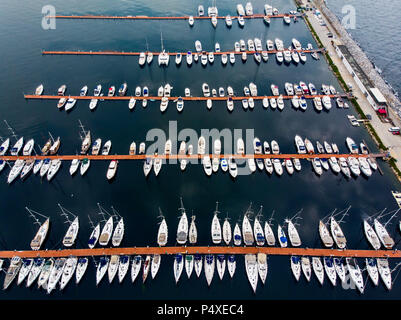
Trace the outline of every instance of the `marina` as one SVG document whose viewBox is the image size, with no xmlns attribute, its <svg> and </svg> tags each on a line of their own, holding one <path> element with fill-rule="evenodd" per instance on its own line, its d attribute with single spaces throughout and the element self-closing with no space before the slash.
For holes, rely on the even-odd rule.
<svg viewBox="0 0 401 320">
<path fill-rule="evenodd" d="M 5 29 L 0 38 L 8 49 L 2 79 L 10 84 L 8 92 L 0 97 L 0 106 L 13 131 L 0 127 L 1 203 L 0 256 L 8 289 L 1 292 L 5 299 L 183 299 L 325 299 L 398 298 L 400 289 L 398 274 L 400 231 L 398 217 L 389 221 L 399 203 L 399 182 L 391 172 L 388 150 L 377 144 L 366 129 L 372 122 L 359 116 L 352 103 L 355 95 L 344 90 L 325 58 L 330 45 L 323 47 L 315 41 L 295 3 L 288 0 L 266 6 L 264 2 L 255 1 L 251 6 L 222 1 L 212 5 L 204 3 L 146 3 L 142 1 L 109 3 L 90 0 L 80 6 L 55 0 L 57 29 L 48 32 L 34 26 L 42 17 L 40 4 L 29 3 L 17 22 L 12 22 L 16 15 L 6 10 Z M 118 211 L 92 208 L 99 202 L 118 204 Z M 249 200 L 262 205 L 254 212 L 247 207 Z M 356 290 L 346 290 L 347 286 L 350 280 L 354 281 Z M 354 210 L 334 211 L 350 204 Z M 79 118 L 86 126 L 76 131 Z M 390 214 L 376 213 L 387 206 Z M 186 135 L 186 129 L 192 129 L 197 136 Z M 177 131 L 170 130 L 170 122 L 175 122 Z M 186 203 L 176 203 L 177 193 Z M 135 20 L 135 24 L 122 22 L 116 20 Z M 203 5 L 203 16 L 199 16 L 199 5 Z M 292 216 L 300 211 L 301 221 Z M 229 138 L 220 133 L 231 131 Z M 149 147 L 157 141 L 157 150 Z M 205 135 L 206 129 L 217 134 Z M 40 208 L 41 215 L 30 208 Z"/>
</svg>

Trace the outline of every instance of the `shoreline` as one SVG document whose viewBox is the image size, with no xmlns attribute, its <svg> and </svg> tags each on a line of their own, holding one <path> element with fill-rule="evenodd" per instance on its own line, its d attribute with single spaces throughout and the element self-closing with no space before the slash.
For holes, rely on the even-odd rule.
<svg viewBox="0 0 401 320">
<path fill-rule="evenodd" d="M 339 20 L 326 6 L 323 0 L 313 0 L 310 4 L 303 0 L 295 0 L 297 7 L 314 7 L 320 10 L 325 19 L 326 26 L 321 26 L 313 11 L 309 10 L 304 11 L 304 21 L 310 30 L 318 45 L 323 47 L 327 50 L 324 55 L 332 71 L 345 91 L 349 92 L 348 84 L 352 85 L 352 91 L 354 98 L 350 100 L 354 106 L 356 111 L 363 119 L 367 119 L 366 114 L 371 115 L 371 120 L 364 126 L 375 142 L 381 150 L 388 150 L 391 156 L 388 162 L 399 182 L 401 181 L 401 150 L 400 137 L 392 134 L 387 130 L 392 126 L 397 126 L 401 127 L 401 120 L 389 102 L 397 101 L 399 101 L 391 91 L 392 100 L 388 99 L 388 91 L 391 90 L 374 68 L 372 63 L 340 24 Z M 339 56 L 337 52 L 339 44 L 343 45 L 350 51 L 352 56 L 357 62 L 359 66 L 373 85 L 377 86 L 377 79 L 381 80 L 382 84 L 386 86 L 388 90 L 383 94 L 389 103 L 389 108 L 387 108 L 389 113 L 388 117 L 394 124 L 384 123 L 379 117 L 368 100 L 366 96 L 358 86 L 355 80 Z M 365 67 L 370 67 L 376 75 L 375 79 L 371 79 Z M 365 59 L 370 62 L 361 66 L 360 64 L 360 59 Z M 334 38 L 329 38 L 326 32 L 331 32 L 337 36 Z M 350 43 L 353 44 L 353 50 L 349 50 Z M 333 22 L 327 15 L 332 15 Z M 379 91 L 383 87 L 378 84 Z M 357 46 L 358 50 L 354 50 Z M 358 52 L 362 52 L 359 56 Z"/>
</svg>

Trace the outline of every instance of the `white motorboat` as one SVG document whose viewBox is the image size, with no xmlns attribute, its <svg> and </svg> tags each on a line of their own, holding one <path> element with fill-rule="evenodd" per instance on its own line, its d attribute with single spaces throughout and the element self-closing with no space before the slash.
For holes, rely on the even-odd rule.
<svg viewBox="0 0 401 320">
<path fill-rule="evenodd" d="M 324 279 L 324 271 L 322 263 L 319 257 L 312 257 L 312 267 L 316 277 L 321 285 L 323 285 Z"/>
<path fill-rule="evenodd" d="M 139 58 L 138 62 L 140 66 L 144 66 L 146 62 L 146 56 L 145 52 L 141 52 L 140 51 Z"/>
<path fill-rule="evenodd" d="M 76 218 L 71 222 L 69 227 L 67 230 L 62 242 L 63 242 L 63 245 L 67 247 L 71 247 L 75 242 L 79 229 L 79 219 L 78 217 L 74 217 Z"/>
<path fill-rule="evenodd" d="M 273 162 L 272 160 L 274 171 L 275 171 L 277 175 L 281 176 L 283 173 L 283 169 L 280 159 L 273 159 Z"/>
<path fill-rule="evenodd" d="M 50 167 L 51 161 L 49 158 L 47 158 L 43 160 L 43 163 L 40 169 L 40 176 L 43 177 L 45 176 L 47 172 Z M 16 162 L 19 161 L 18 159 Z M 14 166 L 16 165 L 15 163 Z"/>
<path fill-rule="evenodd" d="M 341 170 L 341 168 L 337 160 L 338 159 L 334 157 L 330 157 L 328 160 L 328 162 L 330 166 L 334 173 L 338 174 Z"/>
<path fill-rule="evenodd" d="M 60 96 L 64 95 L 65 92 L 67 87 L 65 86 L 67 85 L 63 85 L 59 87 L 58 90 L 58 95 Z"/>
<path fill-rule="evenodd" d="M 333 286 L 336 286 L 337 273 L 336 272 L 333 259 L 332 257 L 325 257 L 323 258 L 324 264 L 324 268 L 329 279 Z"/>
<path fill-rule="evenodd" d="M 258 265 L 256 257 L 256 255 L 252 254 L 246 254 L 245 257 L 245 267 L 248 279 L 254 293 L 256 293 L 256 291 L 258 280 Z"/>
<path fill-rule="evenodd" d="M 306 154 L 307 151 L 305 147 L 305 144 L 302 138 L 298 135 L 296 135 L 295 138 L 295 143 L 297 150 L 298 153 L 301 154 Z"/>
<path fill-rule="evenodd" d="M 175 58 L 175 62 L 177 66 L 181 64 L 182 59 L 182 55 L 181 53 L 177 53 Z"/>
<path fill-rule="evenodd" d="M 377 264 L 377 262 L 375 258 L 365 258 L 366 267 L 369 276 L 375 286 L 378 286 L 379 280 L 379 274 Z"/>
<path fill-rule="evenodd" d="M 194 25 L 194 17 L 193 16 L 189 16 L 188 22 L 191 27 Z"/>
<path fill-rule="evenodd" d="M 381 243 L 379 238 L 376 233 L 372 227 L 367 221 L 366 218 L 363 222 L 364 228 L 364 232 L 366 237 L 368 241 L 375 250 L 379 250 L 381 246 Z"/>
<path fill-rule="evenodd" d="M 321 219 L 319 222 L 319 233 L 321 240 L 325 246 L 326 247 L 332 247 L 334 243 L 333 239 L 331 236 L 327 227 L 323 222 Z"/>
<path fill-rule="evenodd" d="M 10 139 L 8 138 L 5 140 L 4 140 L 0 146 L 0 156 L 4 156 L 8 150 L 10 143 Z"/>
<path fill-rule="evenodd" d="M 244 27 L 245 21 L 242 15 L 239 15 L 238 18 L 238 23 L 240 27 Z"/>
<path fill-rule="evenodd" d="M 217 20 L 216 16 L 212 16 L 211 21 L 212 24 L 214 28 L 216 28 L 218 20 Z"/>
<path fill-rule="evenodd" d="M 111 217 L 109 217 L 102 229 L 99 239 L 99 243 L 101 246 L 105 246 L 108 244 L 113 232 L 113 218 Z"/>
<path fill-rule="evenodd" d="M 153 280 L 156 276 L 160 267 L 161 261 L 161 255 L 157 254 L 156 254 L 152 256 L 151 271 L 151 275 Z"/>
<path fill-rule="evenodd" d="M 141 269 L 142 262 L 142 258 L 140 255 L 136 255 L 138 256 L 135 256 L 132 263 L 131 272 L 131 280 L 133 284 L 135 281 Z"/>
<path fill-rule="evenodd" d="M 208 62 L 208 57 L 206 52 L 202 52 L 200 59 L 201 57 L 201 64 L 204 66 L 206 66 Z"/>
<path fill-rule="evenodd" d="M 210 97 L 210 91 L 209 87 L 207 83 L 203 83 L 202 86 L 203 95 L 206 97 Z"/>
<path fill-rule="evenodd" d="M 152 168 L 153 161 L 152 158 L 146 158 L 144 162 L 143 169 L 145 177 L 147 177 Z"/>
<path fill-rule="evenodd" d="M 230 15 L 227 15 L 225 19 L 225 20 L 227 27 L 231 27 L 232 25 L 232 19 Z"/>
<path fill-rule="evenodd" d="M 17 141 L 13 146 L 10 151 L 10 154 L 13 156 L 18 156 L 23 146 L 24 142 L 24 138 L 22 136 L 21 138 L 17 140 Z"/>
<path fill-rule="evenodd" d="M 327 110 L 330 110 L 332 106 L 331 104 L 331 100 L 329 96 L 323 96 L 321 100 L 324 108 Z"/>
<path fill-rule="evenodd" d="M 90 110 L 94 110 L 96 107 L 98 103 L 98 99 L 91 99 L 89 106 Z"/>
<path fill-rule="evenodd" d="M 312 272 L 311 265 L 309 257 L 302 257 L 301 260 L 301 268 L 304 275 L 308 282 L 310 281 Z"/>
<path fill-rule="evenodd" d="M 341 172 L 347 177 L 350 178 L 351 176 L 351 172 L 349 167 L 348 166 L 346 159 L 344 157 L 340 157 L 338 161 L 339 161 L 339 164 Z"/>
<path fill-rule="evenodd" d="M 119 283 L 123 283 L 122 282 L 126 275 L 128 271 L 130 264 L 130 256 L 126 255 L 123 255 L 119 257 L 118 271 L 118 275 Z"/>
<path fill-rule="evenodd" d="M 35 163 L 33 159 L 30 159 L 26 160 L 23 168 L 20 174 L 20 178 L 23 179 L 25 179 L 29 174 L 32 170 L 34 166 Z M 3 161 L 3 166 L 5 165 L 5 161 Z"/>
<path fill-rule="evenodd" d="M 164 52 L 166 51 L 164 50 L 159 54 L 158 58 L 158 62 L 159 66 L 164 66 L 165 64 L 166 68 L 168 66 L 170 57 L 168 53 Z"/>
<path fill-rule="evenodd" d="M 67 100 L 66 98 L 60 98 L 57 104 L 57 108 L 60 109 L 66 104 Z"/>
<path fill-rule="evenodd" d="M 70 97 L 69 97 L 66 102 L 65 107 L 65 111 L 68 111 L 72 109 L 75 105 L 77 101 L 77 100 Z"/>
<path fill-rule="evenodd" d="M 267 97 L 265 96 L 262 101 L 262 104 L 265 109 L 267 109 L 269 106 L 269 101 Z"/>
<path fill-rule="evenodd" d="M 241 231 L 239 226 L 238 223 L 236 223 L 234 228 L 233 235 L 233 239 L 234 245 L 238 246 L 241 245 L 242 241 Z"/>
<path fill-rule="evenodd" d="M 294 276 L 297 282 L 298 281 L 299 281 L 301 273 L 301 264 L 299 256 L 291 256 L 290 263 L 291 261 L 291 269 Z"/>
<path fill-rule="evenodd" d="M 334 218 L 335 217 L 330 217 L 330 227 L 332 236 L 337 245 L 340 249 L 344 249 L 346 245 L 346 239 L 342 230 L 337 222 Z"/>
<path fill-rule="evenodd" d="M 204 7 L 201 5 L 199 5 L 198 8 L 198 14 L 199 16 L 203 16 L 204 14 Z"/>
<path fill-rule="evenodd" d="M 109 139 L 103 146 L 101 153 L 103 155 L 108 155 L 110 151 L 111 147 L 111 142 Z"/>
<path fill-rule="evenodd" d="M 167 109 L 169 100 L 168 99 L 167 97 L 163 96 L 161 100 L 160 109 L 161 112 L 163 112 Z"/>
<path fill-rule="evenodd" d="M 155 176 L 159 176 L 158 175 L 161 169 L 162 163 L 162 159 L 157 157 L 155 158 L 154 159 L 153 164 L 153 168 L 155 175 Z M 145 168 L 144 166 L 144 170 L 145 172 Z M 146 171 L 145 174 L 146 176 Z M 157 155 L 156 153 L 155 155 Z"/>
<path fill-rule="evenodd" d="M 350 259 L 352 258 L 346 258 L 346 263 L 348 268 L 349 274 L 350 272 L 351 279 L 353 282 L 357 287 L 361 294 L 362 293 L 364 292 L 364 283 L 363 279 L 362 274 L 358 265 L 355 259 L 353 260 Z"/>
<path fill-rule="evenodd" d="M 62 276 L 61 275 L 60 284 L 60 290 L 63 290 L 73 276 L 77 266 L 78 258 L 76 257 L 69 257 L 66 261 Z"/>
<path fill-rule="evenodd" d="M 195 272 L 198 278 L 199 278 L 202 270 L 203 263 L 203 259 L 201 255 L 199 254 L 195 254 L 194 257 L 194 266 Z"/>
<path fill-rule="evenodd" d="M 191 66 L 193 61 L 193 55 L 191 51 L 188 51 L 186 55 L 186 61 L 188 66 Z"/>
<path fill-rule="evenodd" d="M 359 161 L 354 157 L 348 157 L 348 165 L 350 169 L 351 173 L 357 177 L 360 175 L 361 171 L 359 165 Z"/>
<path fill-rule="evenodd" d="M 109 258 L 105 256 L 102 256 L 99 261 L 98 266 L 97 264 L 96 279 L 96 285 L 98 285 L 108 270 L 109 262 Z"/>
<path fill-rule="evenodd" d="M 319 176 L 323 173 L 321 161 L 319 158 L 313 158 L 311 162 L 312 162 L 312 166 L 316 174 Z"/>
<path fill-rule="evenodd" d="M 392 249 L 395 244 L 394 240 L 392 238 L 389 234 L 385 227 L 376 219 L 374 219 L 374 228 L 378 237 L 386 249 Z"/>
<path fill-rule="evenodd" d="M 24 146 L 22 150 L 23 157 L 24 156 L 30 156 L 33 150 L 34 146 L 34 139 L 30 139 Z"/>
<path fill-rule="evenodd" d="M 359 157 L 358 159 L 361 172 L 367 177 L 370 177 L 372 175 L 372 171 L 370 166 L 368 162 L 367 163 L 367 159 L 363 157 Z"/>
<path fill-rule="evenodd" d="M 174 260 L 174 275 L 176 284 L 177 284 L 182 273 L 184 263 L 183 262 L 183 256 L 180 254 L 176 254 Z"/>
<path fill-rule="evenodd" d="M 235 62 L 235 54 L 231 52 L 229 55 L 229 60 L 231 65 L 232 63 L 232 66 Z"/>
<path fill-rule="evenodd" d="M 297 172 L 301 171 L 301 167 L 302 169 L 300 159 L 296 158 L 293 158 L 292 161 L 293 161 L 293 165 L 296 171 L 299 171 Z"/>
<path fill-rule="evenodd" d="M 358 154 L 359 153 L 359 149 L 357 145 L 352 138 L 348 137 L 346 139 L 346 143 L 348 148 L 350 152 L 350 153 L 354 154 Z"/>
<path fill-rule="evenodd" d="M 377 258 L 377 265 L 379 274 L 383 282 L 388 290 L 391 290 L 392 288 L 392 284 L 391 271 L 389 267 L 389 264 L 388 259 L 382 258 Z"/>
</svg>

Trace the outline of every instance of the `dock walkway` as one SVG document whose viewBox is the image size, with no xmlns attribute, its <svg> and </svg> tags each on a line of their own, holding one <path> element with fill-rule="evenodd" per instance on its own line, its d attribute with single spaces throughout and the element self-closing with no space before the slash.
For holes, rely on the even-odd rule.
<svg viewBox="0 0 401 320">
<path fill-rule="evenodd" d="M 11 258 L 14 256 L 18 256 L 22 258 L 32 258 L 39 257 L 48 258 L 52 257 L 56 258 L 60 257 L 77 256 L 92 256 L 115 255 L 140 255 L 163 254 L 171 255 L 180 253 L 184 254 L 251 254 L 264 253 L 268 255 L 279 255 L 318 256 L 356 257 L 363 258 L 368 257 L 397 258 L 401 258 L 401 251 L 395 250 L 355 250 L 347 249 L 343 250 L 335 249 L 292 248 L 268 247 L 244 247 L 208 246 L 178 247 L 143 247 L 109 248 L 77 249 L 26 251 L 0 251 L 0 258 Z"/>
</svg>

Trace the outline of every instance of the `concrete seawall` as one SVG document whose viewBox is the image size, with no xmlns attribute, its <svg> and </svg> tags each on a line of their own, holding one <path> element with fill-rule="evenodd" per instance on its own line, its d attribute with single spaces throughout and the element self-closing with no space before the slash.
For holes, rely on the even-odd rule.
<svg viewBox="0 0 401 320">
<path fill-rule="evenodd" d="M 377 71 L 374 66 L 365 53 L 353 39 L 343 26 L 336 16 L 327 6 L 324 0 L 315 0 L 314 2 L 321 12 L 330 23 L 337 33 L 341 41 L 347 48 L 371 82 L 380 90 L 387 100 L 389 104 L 397 114 L 400 119 L 401 114 L 401 102 L 395 95 L 392 90 Z"/>
</svg>

